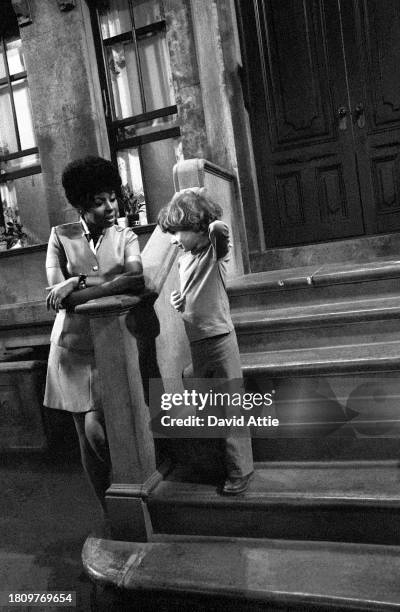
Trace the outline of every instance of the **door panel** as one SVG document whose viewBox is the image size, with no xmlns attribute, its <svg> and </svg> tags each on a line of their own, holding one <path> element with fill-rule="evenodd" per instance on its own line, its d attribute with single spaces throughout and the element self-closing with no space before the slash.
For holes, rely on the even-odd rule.
<svg viewBox="0 0 400 612">
<path fill-rule="evenodd" d="M 395 231 L 400 229 L 400 187 L 399 183 L 400 169 L 399 163 L 400 143 L 400 4 L 398 0 L 362 0 L 357 5 L 357 47 L 362 51 L 358 62 L 352 63 L 349 78 L 351 102 L 353 109 L 361 102 L 365 107 L 365 126 L 354 118 L 355 149 L 359 166 L 360 190 L 365 211 L 366 233 Z M 349 32 L 345 32 L 345 40 L 346 56 L 354 55 L 355 45 Z"/>
<path fill-rule="evenodd" d="M 331 131 L 325 100 L 329 97 L 326 63 L 319 60 L 323 57 L 323 50 L 317 33 L 311 4 L 305 5 L 295 0 L 286 0 L 280 3 L 266 2 L 258 2 L 259 25 L 266 72 L 264 78 L 267 85 L 265 92 L 270 116 L 275 120 L 270 123 L 271 141 L 272 149 L 275 150 L 283 145 L 291 145 L 314 140 L 318 137 L 326 137 Z M 291 26 L 288 32 L 288 10 L 291 17 Z"/>
<path fill-rule="evenodd" d="M 349 112 L 345 65 L 342 43 L 340 13 L 337 3 L 330 0 L 238 0 L 245 37 L 245 55 L 248 74 L 249 110 L 262 204 L 265 235 L 267 246 L 291 245 L 356 235 L 364 232 L 353 144 L 352 122 Z M 339 122 L 338 109 L 347 114 Z"/>
</svg>

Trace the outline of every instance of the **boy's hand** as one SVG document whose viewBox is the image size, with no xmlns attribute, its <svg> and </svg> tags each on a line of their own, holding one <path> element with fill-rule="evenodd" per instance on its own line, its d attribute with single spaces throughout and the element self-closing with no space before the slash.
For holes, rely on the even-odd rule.
<svg viewBox="0 0 400 612">
<path fill-rule="evenodd" d="M 175 290 L 171 293 L 170 300 L 170 304 L 179 312 L 183 312 L 184 308 L 185 297 L 182 297 L 180 291 L 176 290 Z"/>
</svg>

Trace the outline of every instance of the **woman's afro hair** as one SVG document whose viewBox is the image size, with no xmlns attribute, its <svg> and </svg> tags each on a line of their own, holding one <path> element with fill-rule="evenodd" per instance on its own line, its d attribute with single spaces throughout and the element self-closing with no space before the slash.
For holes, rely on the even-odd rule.
<svg viewBox="0 0 400 612">
<path fill-rule="evenodd" d="M 70 162 L 65 168 L 62 175 L 62 184 L 64 188 L 67 199 L 74 208 L 83 209 L 89 208 L 95 194 L 103 192 L 114 191 L 119 196 L 122 182 L 117 169 L 110 161 L 100 157 L 88 156 L 87 157 Z"/>
</svg>

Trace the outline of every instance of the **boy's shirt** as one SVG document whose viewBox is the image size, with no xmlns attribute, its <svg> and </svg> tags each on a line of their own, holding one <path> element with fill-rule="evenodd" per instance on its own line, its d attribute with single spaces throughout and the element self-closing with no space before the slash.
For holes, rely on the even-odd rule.
<svg viewBox="0 0 400 612">
<path fill-rule="evenodd" d="M 179 261 L 180 287 L 181 295 L 185 297 L 184 310 L 182 314 L 188 339 L 192 342 L 230 332 L 233 328 L 228 298 L 225 287 L 226 271 L 226 264 L 229 258 L 230 245 L 229 240 L 229 230 L 226 224 L 220 221 L 215 221 L 209 225 L 209 233 L 210 243 L 197 252 L 189 252 L 184 254 Z"/>
</svg>

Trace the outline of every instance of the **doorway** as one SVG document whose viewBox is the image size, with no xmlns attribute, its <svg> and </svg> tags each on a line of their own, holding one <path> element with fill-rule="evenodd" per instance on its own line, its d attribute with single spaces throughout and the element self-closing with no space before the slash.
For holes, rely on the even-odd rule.
<svg viewBox="0 0 400 612">
<path fill-rule="evenodd" d="M 250 119 L 261 201 L 266 247 L 297 245 L 400 230 L 400 3 L 396 0 L 271 0 L 237 0 L 244 64 L 244 92 Z"/>
</svg>

